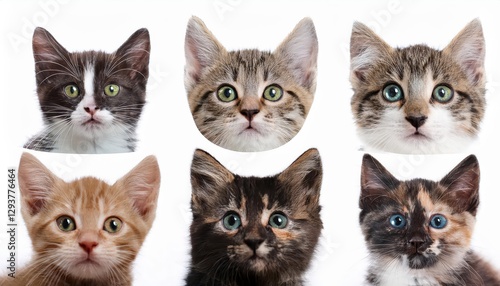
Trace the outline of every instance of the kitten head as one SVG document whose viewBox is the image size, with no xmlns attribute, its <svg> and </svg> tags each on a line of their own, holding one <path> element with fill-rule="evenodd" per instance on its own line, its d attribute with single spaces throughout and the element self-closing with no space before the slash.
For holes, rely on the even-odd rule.
<svg viewBox="0 0 500 286">
<path fill-rule="evenodd" d="M 24 153 L 21 159 L 19 169 L 19 179 L 22 202 L 22 214 L 32 241 L 35 254 L 34 262 L 36 267 L 42 270 L 48 279 L 56 279 L 50 275 L 58 274 L 77 281 L 81 280 L 108 279 L 112 281 L 119 281 L 123 279 L 122 275 L 130 276 L 130 266 L 137 254 L 154 220 L 160 182 L 160 176 L 158 164 L 154 156 L 147 157 L 128 173 L 111 186 L 95 178 L 87 177 L 68 183 L 57 177 L 32 155 Z"/>
<path fill-rule="evenodd" d="M 281 282 L 297 278 L 307 269 L 322 229 L 319 200 L 322 172 L 320 156 L 316 149 L 310 149 L 303 154 L 283 172 L 275 176 L 262 178 L 252 177 L 243 177 L 233 174 L 207 153 L 198 149 L 194 155 L 191 171 L 193 221 L 191 227 L 192 257 L 192 268 L 220 282 L 241 279 L 268 279 L 269 285 L 277 285 L 269 281 Z"/>
<path fill-rule="evenodd" d="M 35 63 L 37 90 L 40 105 L 46 127 L 46 132 L 56 134 L 60 137 L 71 139 L 71 135 L 77 134 L 77 138 L 93 139 L 104 137 L 113 137 L 122 136 L 131 137 L 135 140 L 134 136 L 135 129 L 145 102 L 146 87 L 148 76 L 149 55 L 150 47 L 149 33 L 145 28 L 137 31 L 115 52 L 110 54 L 101 51 L 69 52 L 45 29 L 38 27 L 35 31 L 33 37 L 33 48 Z M 80 153 L 86 153 L 86 147 L 82 145 Z M 134 141 L 131 148 L 135 147 Z M 35 145 L 30 147 L 37 149 Z"/>
<path fill-rule="evenodd" d="M 351 38 L 351 73 L 350 78 L 354 91 L 351 104 L 360 137 L 367 146 L 386 151 L 401 153 L 444 153 L 462 151 L 478 133 L 485 107 L 485 84 L 484 67 L 485 45 L 480 20 L 473 20 L 441 51 L 422 45 L 415 45 L 404 48 L 392 48 L 366 26 L 358 22 L 354 23 Z"/>
<path fill-rule="evenodd" d="M 212 142 L 224 148 L 240 151 L 257 151 L 273 149 L 282 145 L 295 136 L 302 126 L 312 103 L 316 85 L 316 76 L 318 45 L 314 25 L 311 19 L 306 18 L 299 22 L 295 28 L 273 53 L 253 49 L 249 50 L 228 51 L 222 46 L 199 18 L 192 17 L 188 23 L 185 42 L 186 63 L 185 70 L 185 85 L 192 114 L 196 124 L 201 133 Z"/>
<path fill-rule="evenodd" d="M 466 158 L 441 180 L 437 182 L 421 179 L 415 179 L 408 181 L 399 181 L 393 176 L 375 159 L 369 155 L 364 155 L 361 174 L 360 217 L 360 222 L 370 254 L 376 263 L 384 267 L 400 265 L 412 270 L 425 269 L 441 269 L 441 273 L 448 273 L 450 269 L 462 266 L 464 256 L 469 249 L 472 234 L 475 222 L 475 217 L 479 202 L 479 166 L 476 157 L 472 155 Z"/>
</svg>

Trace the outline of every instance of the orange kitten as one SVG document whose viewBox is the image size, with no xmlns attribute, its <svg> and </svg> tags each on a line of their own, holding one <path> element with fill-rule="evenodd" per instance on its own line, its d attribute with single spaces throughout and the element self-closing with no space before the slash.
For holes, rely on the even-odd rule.
<svg viewBox="0 0 500 286">
<path fill-rule="evenodd" d="M 100 180 L 92 177 L 86 177 L 68 183 L 57 177 L 32 155 L 24 153 L 20 161 L 19 179 L 22 202 L 22 214 L 32 241 L 34 252 L 32 260 L 14 279 L 10 278 L 5 281 L 7 285 L 54 285 L 132 285 L 131 266 L 154 220 L 160 183 L 160 175 L 158 163 L 154 156 L 150 156 L 141 161 L 137 166 L 111 186 Z"/>
</svg>

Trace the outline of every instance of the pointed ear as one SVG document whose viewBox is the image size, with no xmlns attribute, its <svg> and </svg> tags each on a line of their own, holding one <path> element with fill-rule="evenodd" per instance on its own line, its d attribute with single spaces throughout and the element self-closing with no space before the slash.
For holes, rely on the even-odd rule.
<svg viewBox="0 0 500 286">
<path fill-rule="evenodd" d="M 389 190 L 393 190 L 399 185 L 400 181 L 395 178 L 390 172 L 386 170 L 382 164 L 373 157 L 366 153 L 363 157 L 361 171 L 361 192 L 359 206 L 362 209 L 370 208 L 378 198 L 386 195 Z"/>
<path fill-rule="evenodd" d="M 151 224 L 155 216 L 156 209 L 159 192 L 161 177 L 159 166 L 156 157 L 151 155 L 144 159 L 125 175 L 116 182 L 112 187 L 117 187 L 128 193 L 128 197 L 132 200 L 134 207 L 147 223 Z"/>
<path fill-rule="evenodd" d="M 43 209 L 51 195 L 51 191 L 57 183 L 62 182 L 62 181 L 50 171 L 34 156 L 25 152 L 22 156 L 20 162 L 18 174 L 19 178 L 20 192 L 21 192 L 23 213 L 33 216 L 39 213 Z"/>
<path fill-rule="evenodd" d="M 319 206 L 319 200 L 322 181 L 322 164 L 320 155 L 317 149 L 311 148 L 305 152 L 299 157 L 286 169 L 278 175 L 278 181 L 290 187 L 290 196 L 293 198 L 302 198 L 301 201 L 305 201 L 307 205 L 315 207 Z"/>
<path fill-rule="evenodd" d="M 192 201 L 192 208 L 196 211 L 201 211 L 207 208 L 211 202 L 217 199 L 219 193 L 226 188 L 228 184 L 232 183 L 235 176 L 208 153 L 202 150 L 197 149 L 194 154 L 191 169 Z"/>
<path fill-rule="evenodd" d="M 479 189 L 480 173 L 478 160 L 474 155 L 470 155 L 462 161 L 439 182 L 445 189 L 444 197 L 445 197 L 451 206 L 452 206 L 460 212 L 466 211 L 475 215 L 479 204 Z"/>
<path fill-rule="evenodd" d="M 485 43 L 481 23 L 479 19 L 475 19 L 458 33 L 443 51 L 444 54 L 447 54 L 455 60 L 461 67 L 472 84 L 484 85 L 485 82 L 484 71 Z"/>
<path fill-rule="evenodd" d="M 143 28 L 138 30 L 129 37 L 118 49 L 115 53 L 117 57 L 121 60 L 125 60 L 127 64 L 130 68 L 130 76 L 133 80 L 137 76 L 141 76 L 147 81 L 149 73 L 150 43 L 150 38 L 148 30 L 145 28 Z"/>
<path fill-rule="evenodd" d="M 274 52 L 279 58 L 281 58 L 292 72 L 295 79 L 298 82 L 305 88 L 311 92 L 314 92 L 316 87 L 317 60 L 318 54 L 318 42 L 314 24 L 310 18 L 304 18 L 298 23 L 294 29 L 278 47 Z"/>
<path fill-rule="evenodd" d="M 353 25 L 350 43 L 351 72 L 350 79 L 354 87 L 366 80 L 367 72 L 376 62 L 387 55 L 392 52 L 393 48 L 384 41 L 367 26 L 359 22 L 355 22 Z"/>
<path fill-rule="evenodd" d="M 68 59 L 69 53 L 62 45 L 58 43 L 54 37 L 46 30 L 40 27 L 37 27 L 34 32 L 32 42 L 33 52 L 35 63 L 35 67 L 37 83 L 38 84 L 47 79 L 51 80 L 48 76 L 51 72 L 49 71 L 53 65 L 60 61 L 64 61 Z M 59 70 L 62 67 L 58 66 Z"/>
<path fill-rule="evenodd" d="M 206 68 L 211 67 L 219 57 L 226 52 L 225 48 L 222 46 L 200 18 L 193 16 L 189 21 L 187 27 L 185 39 L 185 55 L 186 59 L 185 72 L 185 87 L 188 92 L 192 89 L 194 85 L 198 83 L 202 74 Z"/>
</svg>

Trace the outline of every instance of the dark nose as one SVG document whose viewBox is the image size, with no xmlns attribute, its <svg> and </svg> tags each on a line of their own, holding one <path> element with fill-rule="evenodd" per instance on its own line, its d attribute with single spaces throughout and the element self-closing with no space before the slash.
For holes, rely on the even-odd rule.
<svg viewBox="0 0 500 286">
<path fill-rule="evenodd" d="M 427 118 L 426 116 L 407 116 L 409 117 L 405 117 L 405 118 L 410 124 L 416 128 L 418 128 L 422 126 L 425 122 Z"/>
<path fill-rule="evenodd" d="M 258 109 L 253 109 L 249 110 L 247 109 L 243 109 L 245 110 L 241 110 L 240 113 L 246 117 L 248 121 L 251 121 L 256 114 L 260 112 L 259 111 Z"/>
<path fill-rule="evenodd" d="M 264 240 L 262 239 L 245 239 L 244 242 L 254 251 L 262 244 Z"/>
<path fill-rule="evenodd" d="M 429 245 L 429 243 L 423 236 L 419 235 L 414 235 L 409 241 L 410 246 L 411 244 L 411 252 L 414 253 L 422 253 L 426 250 Z"/>
</svg>

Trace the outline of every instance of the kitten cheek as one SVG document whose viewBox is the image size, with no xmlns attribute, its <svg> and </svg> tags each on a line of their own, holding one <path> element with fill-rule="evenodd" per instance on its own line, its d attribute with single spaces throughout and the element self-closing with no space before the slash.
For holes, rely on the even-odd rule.
<svg viewBox="0 0 500 286">
<path fill-rule="evenodd" d="M 297 238 L 297 234 L 291 232 L 285 229 L 282 229 L 272 228 L 272 230 L 277 239 L 281 241 L 289 241 L 294 240 Z"/>
</svg>

